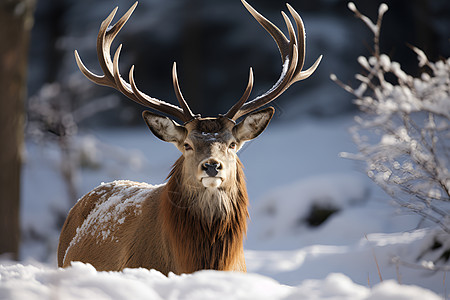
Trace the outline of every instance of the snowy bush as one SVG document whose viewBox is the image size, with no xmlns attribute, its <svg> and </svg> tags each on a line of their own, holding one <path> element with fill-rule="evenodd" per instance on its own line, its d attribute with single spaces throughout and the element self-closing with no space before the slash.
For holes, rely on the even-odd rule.
<svg viewBox="0 0 450 300">
<path fill-rule="evenodd" d="M 90 118 L 94 118 L 97 114 L 116 107 L 120 101 L 117 95 L 111 95 L 93 99 L 92 85 L 87 85 L 83 76 L 73 75 L 70 80 L 60 83 L 52 83 L 44 85 L 37 93 L 28 100 L 27 139 L 45 147 L 46 153 L 56 146 L 59 151 L 59 155 L 49 154 L 56 160 L 61 177 L 64 181 L 67 191 L 68 207 L 72 206 L 80 195 L 78 190 L 79 172 L 81 168 L 92 169 L 107 168 L 112 172 L 119 173 L 113 170 L 128 168 L 134 169 L 139 168 L 143 163 L 144 159 L 141 151 L 132 151 L 131 156 L 129 150 L 113 147 L 102 142 L 90 135 L 79 131 L 80 123 Z M 65 218 L 66 211 L 63 212 Z"/>
<path fill-rule="evenodd" d="M 352 2 L 348 4 L 349 9 L 368 26 L 374 36 L 374 44 L 373 55 L 367 58 L 362 56 L 357 59 L 365 72 L 355 75 L 359 83 L 356 89 L 339 81 L 333 73 L 330 78 L 356 97 L 355 102 L 362 112 L 361 116 L 355 117 L 356 125 L 351 128 L 352 137 L 359 150 L 357 154 L 342 153 L 343 157 L 353 158 L 365 161 L 368 176 L 402 206 L 439 225 L 446 234 L 447 238 L 450 233 L 450 217 L 449 213 L 450 201 L 450 174 L 448 169 L 450 160 L 450 133 L 449 129 L 450 111 L 450 58 L 444 61 L 430 62 L 425 54 L 417 48 L 411 47 L 418 56 L 418 64 L 422 71 L 419 77 L 414 77 L 404 72 L 398 62 L 391 61 L 388 55 L 381 53 L 379 45 L 380 28 L 383 16 L 388 8 L 386 4 L 380 4 L 377 22 L 373 23 L 370 19 L 360 13 Z M 449 257 L 439 257 L 444 260 Z"/>
</svg>

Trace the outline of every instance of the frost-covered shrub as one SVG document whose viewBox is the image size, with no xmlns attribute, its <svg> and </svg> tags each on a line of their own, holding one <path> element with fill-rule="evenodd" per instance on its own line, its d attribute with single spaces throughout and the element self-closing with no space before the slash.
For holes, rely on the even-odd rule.
<svg viewBox="0 0 450 300">
<path fill-rule="evenodd" d="M 446 233 L 450 234 L 450 175 L 449 171 L 450 155 L 450 132 L 449 128 L 450 112 L 450 58 L 444 61 L 430 62 L 422 51 L 414 47 L 412 49 L 418 56 L 418 64 L 422 72 L 419 77 L 414 77 L 404 72 L 398 62 L 391 61 L 387 55 L 380 52 L 379 39 L 382 18 L 388 8 L 386 4 L 380 5 L 376 24 L 360 13 L 352 2 L 347 6 L 367 25 L 374 35 L 374 44 L 373 55 L 367 58 L 362 56 L 357 59 L 364 71 L 355 78 L 360 82 L 356 88 L 340 82 L 333 73 L 330 78 L 356 97 L 355 102 L 363 114 L 355 118 L 356 125 L 350 130 L 360 153 L 355 154 L 343 153 L 342 156 L 366 161 L 367 175 L 390 195 L 402 206 L 440 225 Z"/>
<path fill-rule="evenodd" d="M 77 190 L 78 169 L 82 162 L 93 156 L 86 156 L 88 148 L 82 147 L 87 143 L 80 143 L 75 140 L 79 128 L 78 124 L 83 120 L 93 116 L 99 112 L 115 107 L 119 101 L 117 97 L 113 96 L 103 98 L 91 101 L 86 100 L 92 97 L 91 87 L 83 82 L 79 76 L 74 76 L 64 83 L 52 83 L 46 84 L 34 95 L 28 100 L 27 115 L 27 138 L 31 138 L 34 141 L 48 147 L 53 144 L 57 145 L 60 151 L 59 170 L 66 186 L 68 202 L 71 207 L 79 196 Z M 76 105 L 77 100 L 85 100 L 86 104 L 80 105 Z"/>
</svg>

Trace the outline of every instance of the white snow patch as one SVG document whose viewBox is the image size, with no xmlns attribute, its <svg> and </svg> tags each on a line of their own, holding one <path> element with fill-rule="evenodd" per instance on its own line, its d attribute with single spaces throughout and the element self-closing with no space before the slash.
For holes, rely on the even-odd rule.
<svg viewBox="0 0 450 300">
<path fill-rule="evenodd" d="M 75 245 L 85 236 L 89 234 L 96 238 L 97 244 L 110 238 L 112 242 L 116 239 L 113 233 L 116 231 L 118 226 L 124 223 L 127 214 L 133 213 L 138 216 L 141 212 L 141 203 L 148 198 L 157 186 L 144 183 L 139 183 L 126 180 L 119 180 L 107 183 L 103 183 L 87 195 L 92 196 L 94 192 L 99 197 L 96 205 L 85 219 L 81 226 L 76 229 L 76 234 L 66 250 L 66 255 L 71 247 Z"/>
<path fill-rule="evenodd" d="M 261 275 L 248 273 L 212 271 L 208 270 L 180 276 L 171 274 L 167 278 L 158 271 L 143 269 L 126 269 L 121 272 L 97 272 L 93 266 L 75 261 L 70 268 L 58 269 L 40 266 L 15 264 L 7 265 L 0 265 L 0 298 L 9 300 L 62 299 L 69 300 L 96 299 L 103 300 L 150 299 L 154 300 L 165 299 L 212 299 L 216 300 L 227 299 L 302 299 L 306 300 L 335 299 L 348 299 L 357 300 L 361 299 L 384 300 L 388 299 L 429 300 L 441 299 L 438 295 L 429 290 L 414 286 L 401 285 L 393 281 L 387 281 L 376 285 L 371 289 L 355 283 L 349 278 L 343 274 L 333 273 L 320 280 L 306 280 L 294 287 L 283 285 L 272 279 Z"/>
<path fill-rule="evenodd" d="M 215 132 L 214 133 L 208 132 L 201 132 L 202 135 L 206 141 L 216 141 L 218 136 L 219 136 L 219 133 Z"/>
<path fill-rule="evenodd" d="M 255 212 L 260 218 L 264 218 L 267 222 L 260 222 L 258 229 L 258 235 L 266 237 L 282 235 L 293 230 L 298 230 L 304 220 L 310 212 L 313 206 L 325 207 L 339 210 L 365 202 L 368 198 L 368 188 L 365 182 L 359 177 L 348 174 L 327 174 L 329 175 L 313 176 L 307 179 L 303 179 L 285 186 L 276 188 L 261 200 L 255 208 Z"/>
<path fill-rule="evenodd" d="M 279 78 L 275 84 L 267 91 L 263 94 L 259 96 L 258 96 L 252 100 L 247 102 L 248 103 L 254 102 L 266 96 L 275 90 L 284 79 L 286 76 L 289 66 L 290 61 L 289 56 L 286 56 L 282 67 L 282 71 Z"/>
</svg>

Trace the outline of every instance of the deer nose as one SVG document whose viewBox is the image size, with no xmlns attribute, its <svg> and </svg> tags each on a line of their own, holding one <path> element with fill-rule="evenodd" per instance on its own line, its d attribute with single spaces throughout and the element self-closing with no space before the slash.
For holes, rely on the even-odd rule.
<svg viewBox="0 0 450 300">
<path fill-rule="evenodd" d="M 212 160 L 209 161 L 204 163 L 203 163 L 201 167 L 203 171 L 205 171 L 207 175 L 211 177 L 215 177 L 217 175 L 219 171 L 217 170 L 221 169 L 221 165 L 218 161 Z"/>
</svg>

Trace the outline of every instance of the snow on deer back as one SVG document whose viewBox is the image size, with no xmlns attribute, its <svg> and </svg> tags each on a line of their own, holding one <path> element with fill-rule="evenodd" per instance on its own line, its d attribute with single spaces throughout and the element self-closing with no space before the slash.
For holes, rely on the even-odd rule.
<svg viewBox="0 0 450 300">
<path fill-rule="evenodd" d="M 112 248 L 108 252 L 117 252 L 124 241 L 128 238 L 133 228 L 129 228 L 127 224 L 133 224 L 143 213 L 147 202 L 151 203 L 156 191 L 163 186 L 154 186 L 149 184 L 123 180 L 109 183 L 103 183 L 81 199 L 72 209 L 64 225 L 65 235 L 61 234 L 58 252 L 58 266 L 67 266 L 70 261 L 79 260 L 71 258 L 79 256 L 85 257 L 94 256 L 89 261 L 100 269 L 109 270 L 115 270 L 123 268 L 125 262 L 112 258 L 120 253 L 110 253 L 106 256 L 103 248 L 107 245 Z"/>
</svg>

